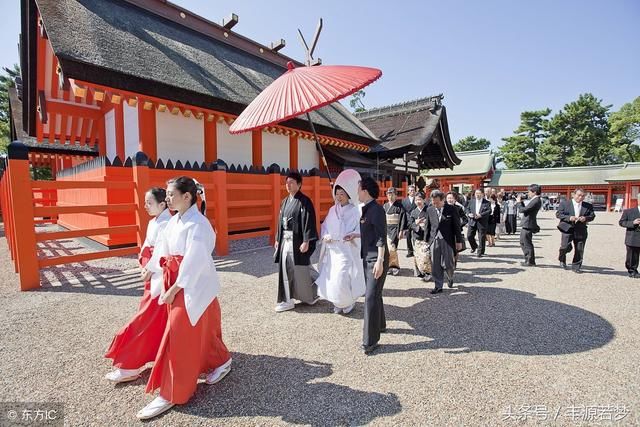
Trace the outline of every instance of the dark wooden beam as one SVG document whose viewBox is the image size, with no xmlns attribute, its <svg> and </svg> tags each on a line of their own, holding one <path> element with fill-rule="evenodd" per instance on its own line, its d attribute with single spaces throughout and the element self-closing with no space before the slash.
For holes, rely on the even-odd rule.
<svg viewBox="0 0 640 427">
<path fill-rule="evenodd" d="M 280 50 L 285 47 L 286 43 L 284 39 L 280 39 L 280 40 L 276 42 L 272 42 L 270 47 L 272 51 L 277 52 Z"/>
<path fill-rule="evenodd" d="M 239 21 L 238 15 L 231 13 L 228 17 L 223 19 L 222 23 L 222 27 L 228 30 L 231 30 Z"/>
</svg>

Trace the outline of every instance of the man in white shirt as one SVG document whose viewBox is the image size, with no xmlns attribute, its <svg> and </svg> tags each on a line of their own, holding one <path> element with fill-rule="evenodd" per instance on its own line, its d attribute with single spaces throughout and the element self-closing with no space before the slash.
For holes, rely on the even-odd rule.
<svg viewBox="0 0 640 427">
<path fill-rule="evenodd" d="M 558 228 L 561 232 L 561 245 L 559 251 L 559 260 L 561 268 L 567 268 L 566 261 L 566 254 L 572 250 L 572 242 L 575 246 L 575 250 L 572 265 L 573 272 L 580 273 L 584 254 L 584 249 L 587 237 L 587 224 L 595 219 L 595 215 L 592 204 L 584 201 L 585 193 L 583 189 L 577 188 L 574 192 L 573 197 L 571 201 L 563 201 L 556 212 L 556 216 L 560 221 Z"/>
</svg>

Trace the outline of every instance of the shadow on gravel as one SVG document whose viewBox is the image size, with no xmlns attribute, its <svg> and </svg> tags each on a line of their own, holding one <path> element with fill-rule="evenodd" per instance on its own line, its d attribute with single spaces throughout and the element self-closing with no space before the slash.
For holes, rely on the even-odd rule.
<svg viewBox="0 0 640 427">
<path fill-rule="evenodd" d="M 318 380 L 331 376 L 333 372 L 332 365 L 295 358 L 237 353 L 233 353 L 233 370 L 229 376 L 216 385 L 208 385 L 200 384 L 195 394 L 187 405 L 174 407 L 174 411 L 202 417 L 217 419 L 240 417 L 276 417 L 287 423 L 314 425 L 361 425 L 369 423 L 379 417 L 389 416 L 399 413 L 402 407 L 397 395 L 362 391 L 345 386 Z M 264 420 L 264 424 L 270 424 L 270 420 Z"/>
<path fill-rule="evenodd" d="M 385 304 L 386 320 L 405 322 L 412 328 L 401 333 L 422 336 L 430 340 L 415 343 L 398 345 L 384 345 L 384 333 L 381 341 L 382 347 L 375 353 L 388 353 L 419 350 L 450 349 L 450 353 L 484 351 L 523 355 L 559 355 L 583 352 L 604 346 L 614 338 L 615 329 L 609 322 L 598 315 L 577 307 L 553 301 L 536 298 L 535 294 L 516 290 L 487 287 L 473 287 L 457 286 L 452 289 L 445 288 L 444 292 L 406 308 Z M 405 291 L 393 290 L 393 296 L 425 298 L 426 291 L 409 289 Z M 363 306 L 360 302 L 352 316 L 362 318 Z M 389 290 L 385 290 L 384 295 L 391 296 Z"/>
</svg>

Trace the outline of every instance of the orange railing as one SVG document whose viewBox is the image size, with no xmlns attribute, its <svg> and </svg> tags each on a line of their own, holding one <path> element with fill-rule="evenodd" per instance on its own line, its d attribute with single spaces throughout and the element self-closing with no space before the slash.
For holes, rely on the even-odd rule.
<svg viewBox="0 0 640 427">
<path fill-rule="evenodd" d="M 112 163 L 103 158 L 90 161 L 59 174 L 56 181 L 44 181 L 32 180 L 29 173 L 28 148 L 21 143 L 12 143 L 9 147 L 8 165 L 0 178 L 0 204 L 3 208 L 4 231 L 15 270 L 20 276 L 21 290 L 32 289 L 40 286 L 39 270 L 46 267 L 137 253 L 144 240 L 149 217 L 144 210 L 144 193 L 152 186 L 164 187 L 167 180 L 180 175 L 192 176 L 204 185 L 207 198 L 207 215 L 217 232 L 216 254 L 228 255 L 230 241 L 249 238 L 268 236 L 270 245 L 274 242 L 280 203 L 285 194 L 284 183 L 286 171 L 281 171 L 277 164 L 265 169 L 227 167 L 222 161 L 209 165 L 192 165 L 152 163 L 143 152 L 123 163 L 117 159 Z M 57 256 L 38 256 L 38 244 L 46 241 L 87 237 L 112 249 L 86 253 Z M 316 209 L 318 227 L 333 203 L 328 179 L 315 171 L 304 172 L 302 191 L 311 198 Z M 378 201 L 384 203 L 386 190 L 392 183 L 380 181 L 381 193 Z M 58 224 L 52 232 L 45 224 Z M 401 190 L 406 195 L 406 184 Z"/>
</svg>

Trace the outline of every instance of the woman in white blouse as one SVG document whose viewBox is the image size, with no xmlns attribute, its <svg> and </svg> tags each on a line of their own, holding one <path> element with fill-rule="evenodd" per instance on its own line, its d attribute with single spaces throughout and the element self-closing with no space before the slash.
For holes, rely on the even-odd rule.
<svg viewBox="0 0 640 427">
<path fill-rule="evenodd" d="M 146 368 L 146 364 L 154 361 L 164 332 L 167 320 L 167 310 L 165 306 L 158 303 L 162 287 L 162 274 L 156 273 L 148 276 L 145 267 L 151 258 L 155 247 L 171 217 L 165 200 L 166 196 L 165 189 L 155 187 L 146 192 L 144 206 L 148 214 L 154 217 L 148 223 L 146 235 L 139 257 L 139 262 L 143 271 L 144 281 L 144 292 L 137 313 L 115 336 L 104 357 L 114 360 L 113 364 L 116 369 L 106 375 L 105 379 L 118 383 L 136 380 Z"/>
<path fill-rule="evenodd" d="M 220 307 L 218 302 L 219 282 L 212 255 L 215 245 L 215 233 L 208 219 L 197 209 L 197 194 L 203 191 L 193 179 L 184 176 L 168 181 L 167 196 L 168 207 L 176 213 L 169 222 L 161 240 L 148 264 L 149 273 L 163 273 L 164 281 L 160 302 L 168 305 L 168 320 L 157 356 L 145 391 L 150 394 L 159 388 L 159 395 L 136 415 L 141 419 L 148 419 L 161 414 L 176 404 L 185 404 L 195 392 L 199 375 L 206 374 L 206 382 L 210 385 L 221 380 L 231 370 L 231 356 L 222 340 Z"/>
</svg>

